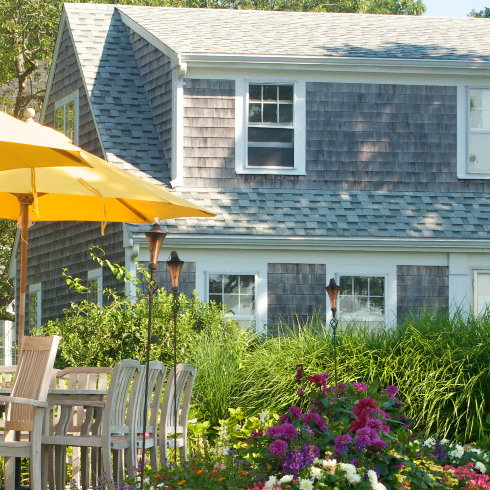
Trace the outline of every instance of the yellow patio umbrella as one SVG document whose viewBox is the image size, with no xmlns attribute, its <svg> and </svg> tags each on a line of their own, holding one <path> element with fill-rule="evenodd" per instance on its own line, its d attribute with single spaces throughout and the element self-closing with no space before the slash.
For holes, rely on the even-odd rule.
<svg viewBox="0 0 490 490">
<path fill-rule="evenodd" d="M 20 220 L 21 236 L 21 266 L 19 286 L 19 348 L 21 348 L 25 318 L 25 301 L 27 250 L 29 215 L 32 221 L 101 221 L 101 230 L 103 235 L 106 222 L 152 223 L 156 217 L 163 219 L 183 217 L 212 217 L 214 214 L 157 186 L 116 167 L 97 157 L 78 148 L 77 156 L 79 163 L 74 162 L 75 166 L 45 166 L 50 163 L 35 169 L 35 163 L 29 168 L 13 168 L 0 171 L 0 218 Z M 32 144 L 30 150 L 24 153 L 25 161 L 36 161 L 40 148 Z M 5 151 L 0 144 L 0 169 Z M 62 150 L 70 151 L 66 147 Z"/>
<path fill-rule="evenodd" d="M 28 109 L 29 122 L 24 122 L 5 113 L 0 111 L 0 171 L 18 168 L 33 168 L 57 166 L 85 166 L 80 157 L 81 148 L 73 145 L 65 135 L 53 129 L 35 123 L 32 119 L 35 113 L 32 109 Z"/>
</svg>

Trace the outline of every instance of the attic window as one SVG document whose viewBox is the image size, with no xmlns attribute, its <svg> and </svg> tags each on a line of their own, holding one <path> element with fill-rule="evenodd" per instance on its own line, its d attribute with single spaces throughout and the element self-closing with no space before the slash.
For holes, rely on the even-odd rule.
<svg viewBox="0 0 490 490">
<path fill-rule="evenodd" d="M 55 129 L 66 135 L 74 144 L 78 144 L 78 90 L 55 102 Z"/>
</svg>

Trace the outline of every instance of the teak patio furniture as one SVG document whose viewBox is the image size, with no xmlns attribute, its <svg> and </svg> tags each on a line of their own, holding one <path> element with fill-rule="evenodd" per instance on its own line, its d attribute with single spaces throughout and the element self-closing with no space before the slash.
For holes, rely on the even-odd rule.
<svg viewBox="0 0 490 490">
<path fill-rule="evenodd" d="M 41 437 L 43 430 L 44 421 L 48 406 L 47 398 L 49 385 L 60 337 L 54 336 L 50 337 L 25 337 L 21 350 L 10 396 L 0 395 L 0 401 L 7 404 L 4 439 L 0 442 L 0 454 L 5 460 L 5 490 L 14 490 L 15 457 L 25 457 L 30 458 L 30 484 L 32 490 L 41 490 L 42 475 L 41 454 Z M 29 432 L 29 441 L 15 441 L 15 431 Z"/>
</svg>

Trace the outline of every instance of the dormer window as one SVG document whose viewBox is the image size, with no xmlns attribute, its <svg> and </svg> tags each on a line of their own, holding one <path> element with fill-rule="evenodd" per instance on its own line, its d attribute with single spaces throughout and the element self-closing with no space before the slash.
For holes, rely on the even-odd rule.
<svg viewBox="0 0 490 490">
<path fill-rule="evenodd" d="M 55 102 L 55 129 L 66 135 L 74 144 L 78 144 L 78 90 Z"/>
<path fill-rule="evenodd" d="M 306 103 L 306 82 L 252 81 L 236 80 L 235 126 L 236 130 L 235 149 L 236 173 L 241 174 L 260 174 L 305 175 Z"/>
</svg>

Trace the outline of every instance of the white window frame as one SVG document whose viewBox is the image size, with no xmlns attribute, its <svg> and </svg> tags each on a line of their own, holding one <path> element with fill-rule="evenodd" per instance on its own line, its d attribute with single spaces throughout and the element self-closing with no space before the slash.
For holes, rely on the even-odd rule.
<svg viewBox="0 0 490 490">
<path fill-rule="evenodd" d="M 29 286 L 29 312 L 30 310 L 30 298 L 33 293 L 37 294 L 37 309 L 36 313 L 37 319 L 36 324 L 36 328 L 40 328 L 42 324 L 42 283 L 37 283 Z M 30 317 L 29 319 L 29 325 L 30 323 Z"/>
<path fill-rule="evenodd" d="M 79 91 L 78 89 L 73 92 L 55 102 L 55 108 L 54 113 L 55 121 L 56 123 L 56 113 L 59 108 L 64 108 L 64 130 L 63 132 L 66 136 L 66 105 L 74 101 L 74 133 L 73 144 L 78 145 L 79 139 Z"/>
<path fill-rule="evenodd" d="M 469 95 L 470 89 L 475 89 L 490 90 L 490 86 L 476 85 L 457 86 L 457 175 L 459 179 L 479 179 L 486 180 L 490 179 L 490 166 L 488 172 L 474 172 L 469 170 L 469 142 L 470 126 Z M 490 139 L 490 130 L 488 133 Z"/>
<path fill-rule="evenodd" d="M 479 314 L 478 303 L 478 283 L 477 279 L 479 274 L 486 274 L 490 275 L 490 269 L 473 269 L 472 279 L 473 281 L 472 285 L 472 289 L 473 301 L 472 300 L 473 310 L 474 314 L 477 315 Z M 489 302 L 489 307 L 490 305 L 490 300 Z"/>
<path fill-rule="evenodd" d="M 96 268 L 98 269 L 89 270 L 88 273 L 87 282 L 89 285 L 90 281 L 97 280 L 97 304 L 102 306 L 103 302 L 103 268 Z"/>
<path fill-rule="evenodd" d="M 235 169 L 237 174 L 264 174 L 287 175 L 306 175 L 306 169 L 306 85 L 305 81 L 279 79 L 237 79 L 235 83 L 236 96 L 235 101 Z M 294 148 L 294 167 L 247 167 L 248 153 L 248 122 L 249 85 L 266 84 L 293 85 L 293 124 L 294 136 L 293 140 Z"/>
<path fill-rule="evenodd" d="M 387 297 L 388 274 L 370 273 L 346 272 L 340 272 L 335 274 L 335 278 L 336 284 L 340 285 L 340 277 L 346 276 L 351 277 L 380 277 L 384 278 L 384 317 L 368 317 L 362 318 L 349 315 L 341 316 L 339 305 L 340 290 L 337 300 L 337 317 L 342 323 L 357 322 L 367 322 L 378 323 L 386 325 L 387 323 L 387 306 L 388 302 Z M 329 303 L 328 293 L 326 298 L 327 302 L 327 306 Z"/>
<path fill-rule="evenodd" d="M 259 274 L 255 271 L 228 271 L 210 270 L 205 272 L 205 280 L 206 302 L 209 303 L 210 292 L 209 291 L 209 276 L 217 274 L 217 275 L 221 275 L 254 276 L 254 291 L 255 307 L 255 311 L 253 315 L 239 315 L 228 313 L 227 312 L 225 316 L 241 321 L 255 321 L 255 328 L 257 328 L 257 311 L 258 307 L 257 302 L 258 278 Z"/>
</svg>

